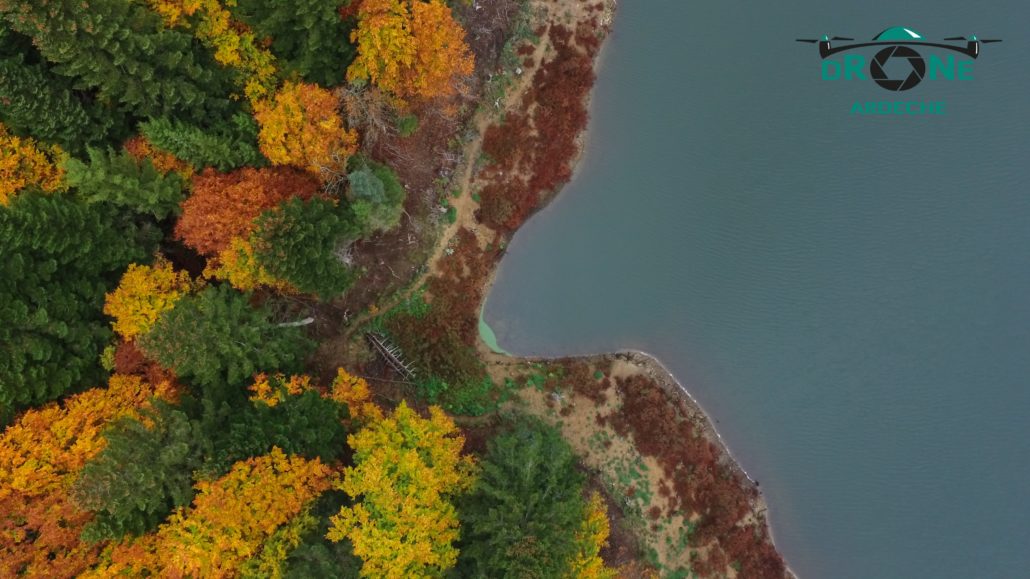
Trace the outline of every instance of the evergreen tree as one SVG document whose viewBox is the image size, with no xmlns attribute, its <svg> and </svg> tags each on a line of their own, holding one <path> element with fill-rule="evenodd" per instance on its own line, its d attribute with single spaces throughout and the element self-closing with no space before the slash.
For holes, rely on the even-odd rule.
<svg viewBox="0 0 1030 579">
<path fill-rule="evenodd" d="M 164 314 L 147 334 L 139 339 L 142 350 L 181 377 L 191 379 L 208 388 L 242 384 L 256 373 L 263 371 L 294 371 L 310 349 L 310 342 L 303 337 L 299 327 L 276 325 L 265 307 L 251 307 L 248 295 L 239 293 L 226 286 L 215 286 L 180 299 L 171 311 Z"/>
<path fill-rule="evenodd" d="M 12 30 L 1 17 L 0 19 L 0 58 L 23 55 L 30 55 L 33 57 L 39 56 L 32 45 L 32 41 L 29 37 Z M 32 62 L 36 62 L 37 58 L 32 58 Z"/>
<path fill-rule="evenodd" d="M 353 547 L 349 540 L 331 542 L 326 537 L 330 524 L 329 516 L 337 513 L 347 502 L 347 496 L 339 491 L 329 491 L 320 496 L 311 507 L 311 514 L 318 520 L 318 525 L 303 535 L 300 543 L 287 557 L 283 571 L 283 577 L 290 579 L 320 579 L 328 577 L 347 579 L 355 579 L 360 578 L 361 560 L 353 554 Z"/>
<path fill-rule="evenodd" d="M 76 79 L 76 86 L 97 89 L 102 100 L 120 103 L 124 109 L 138 116 L 150 117 L 177 115 L 198 120 L 224 115 L 231 108 L 227 95 L 232 85 L 227 73 L 216 66 L 211 55 L 202 51 L 190 35 L 181 31 L 163 28 L 159 17 L 141 3 L 118 0 L 91 0 L 85 8 L 80 0 L 6 0 L 0 3 L 0 15 L 14 31 L 30 36 L 44 58 L 53 63 L 56 73 Z"/>
<path fill-rule="evenodd" d="M 256 261 L 274 277 L 285 281 L 303 292 L 314 293 L 325 299 L 339 295 L 352 284 L 356 276 L 343 262 L 339 254 L 344 244 L 354 240 L 359 232 L 349 207 L 337 205 L 330 201 L 316 198 L 306 201 L 294 198 L 258 217 L 255 230 Z"/>
<path fill-rule="evenodd" d="M 298 73 L 304 80 L 324 86 L 335 86 L 343 81 L 346 69 L 355 56 L 355 50 L 348 40 L 354 22 L 346 22 L 339 16 L 340 7 L 348 4 L 348 0 L 297 0 L 287 3 L 276 0 L 239 0 L 232 13 L 252 28 L 257 36 L 272 39 L 271 50 L 281 62 L 286 73 Z"/>
<path fill-rule="evenodd" d="M 198 126 L 163 118 L 150 120 L 139 125 L 141 132 L 152 145 L 190 163 L 198 170 L 213 166 L 223 173 L 244 166 L 262 166 L 266 162 L 257 147 L 258 126 L 251 116 L 240 113 L 232 117 L 231 123 L 218 125 L 209 131 Z"/>
<path fill-rule="evenodd" d="M 348 197 L 357 222 L 360 226 L 363 235 L 378 231 L 386 231 L 396 227 L 403 212 L 403 205 L 406 194 L 396 175 L 389 167 L 376 163 L 365 163 L 347 176 L 350 184 Z"/>
<path fill-rule="evenodd" d="M 100 352 L 112 335 L 102 311 L 105 292 L 113 288 L 121 271 L 131 262 L 145 260 L 154 247 L 131 223 L 120 222 L 106 205 L 89 206 L 65 196 L 46 197 L 32 192 L 23 192 L 8 207 L 0 207 L 0 343 L 4 344 L 4 355 L 0 357 L 0 406 L 34 404 L 55 398 L 73 387 L 95 385 L 101 382 L 103 373 L 97 362 Z"/>
<path fill-rule="evenodd" d="M 24 54 L 0 59 L 0 118 L 15 134 L 31 136 L 41 141 L 61 146 L 64 150 L 77 155 L 83 153 L 85 145 L 102 143 L 116 123 L 115 117 L 95 104 L 88 106 L 73 89 L 73 84 L 70 79 L 52 74 L 46 65 L 27 63 Z"/>
<path fill-rule="evenodd" d="M 125 150 L 116 153 L 110 149 L 106 151 L 88 148 L 89 165 L 76 159 L 69 159 L 65 164 L 67 183 L 78 190 L 79 194 L 89 203 L 106 202 L 140 213 L 147 213 L 160 220 L 173 213 L 178 213 L 184 185 L 183 179 L 174 172 L 163 174 L 157 170 L 149 159 L 137 160 Z"/>
<path fill-rule="evenodd" d="M 202 464 L 206 443 L 201 434 L 184 413 L 165 403 L 157 402 L 155 411 L 143 412 L 148 425 L 135 418 L 124 418 L 114 424 L 105 434 L 107 444 L 101 452 L 84 466 L 72 489 L 73 497 L 80 506 L 94 512 L 96 518 L 84 528 L 83 538 L 89 541 L 119 538 L 127 534 L 138 535 L 151 531 L 176 508 L 189 505 L 193 496 L 193 473 Z"/>
<path fill-rule="evenodd" d="M 346 450 L 346 431 L 340 422 L 347 417 L 346 407 L 332 400 L 321 397 L 317 391 L 308 391 L 297 395 L 289 396 L 282 402 L 273 406 L 258 401 L 230 418 L 231 423 L 226 431 L 221 433 L 216 443 L 215 456 L 215 472 L 226 470 L 232 463 L 268 453 L 274 445 L 288 454 L 320 459 L 330 464 Z"/>
<path fill-rule="evenodd" d="M 472 491 L 459 505 L 462 530 L 462 545 L 459 557 L 459 568 L 467 577 L 562 577 L 567 573 L 577 552 L 575 530 L 580 527 L 586 513 L 586 504 L 582 496 L 583 478 L 576 469 L 573 452 L 557 431 L 536 421 L 520 421 L 510 432 L 500 435 L 490 442 L 487 454 L 482 464 L 482 472 Z"/>
</svg>

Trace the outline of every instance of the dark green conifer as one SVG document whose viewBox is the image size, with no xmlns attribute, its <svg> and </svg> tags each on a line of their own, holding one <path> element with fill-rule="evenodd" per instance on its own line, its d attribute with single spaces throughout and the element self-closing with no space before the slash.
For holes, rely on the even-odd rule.
<svg viewBox="0 0 1030 579">
<path fill-rule="evenodd" d="M 341 294 L 354 282 L 356 275 L 343 261 L 341 254 L 347 244 L 357 238 L 359 231 L 350 208 L 324 199 L 312 199 L 307 202 L 295 197 L 273 210 L 264 212 L 257 220 L 255 231 L 256 238 L 255 253 L 258 263 L 276 278 L 285 280 L 301 291 L 316 294 L 325 299 Z"/>
<path fill-rule="evenodd" d="M 231 88 L 231 74 L 215 64 L 213 58 L 186 32 L 164 28 L 158 16 L 141 3 L 122 0 L 90 0 L 86 6 L 79 0 L 8 0 L 0 3 L 0 17 L 12 30 L 31 37 L 42 56 L 54 65 L 53 72 L 75 79 L 77 87 L 84 89 L 96 88 L 100 99 L 121 104 L 122 108 L 139 117 L 154 117 L 170 115 L 200 120 L 226 115 L 232 108 L 227 96 Z"/>
<path fill-rule="evenodd" d="M 198 427 L 191 423 L 186 414 L 161 401 L 155 401 L 156 409 L 145 413 L 149 426 L 134 418 L 125 418 L 118 421 L 105 433 L 106 447 L 83 467 L 72 489 L 72 496 L 81 507 L 94 512 L 96 518 L 84 529 L 83 538 L 89 541 L 117 539 L 128 534 L 139 535 L 154 529 L 177 507 L 190 505 L 193 495 L 193 474 L 201 465 L 208 445 Z"/>
<path fill-rule="evenodd" d="M 250 26 L 258 37 L 272 39 L 271 50 L 280 61 L 286 74 L 296 73 L 307 81 L 326 86 L 334 86 L 343 82 L 347 67 L 355 56 L 355 49 L 348 39 L 353 23 L 342 20 L 339 13 L 340 7 L 348 4 L 348 0 L 295 0 L 287 3 L 277 0 L 239 0 L 233 11 L 234 15 Z"/>
<path fill-rule="evenodd" d="M 259 401 L 251 403 L 244 409 L 237 411 L 230 419 L 229 427 L 217 435 L 214 466 L 216 472 L 227 470 L 234 462 L 266 454 L 275 446 L 289 454 L 296 454 L 311 458 L 319 458 L 327 463 L 334 462 L 346 449 L 346 431 L 340 422 L 348 416 L 346 406 L 327 398 L 312 390 L 296 395 L 289 396 L 273 407 Z"/>
<path fill-rule="evenodd" d="M 270 311 L 263 307 L 251 307 L 248 295 L 239 293 L 227 286 L 211 286 L 198 293 L 181 298 L 170 311 L 161 316 L 151 330 L 139 340 L 141 348 L 163 366 L 208 391 L 223 389 L 227 386 L 244 386 L 257 372 L 295 372 L 310 349 L 310 342 L 304 338 L 299 327 L 277 324 L 272 320 Z"/>
<path fill-rule="evenodd" d="M 583 477 L 576 469 L 574 456 L 569 446 L 552 427 L 524 418 L 510 432 L 500 435 L 490 442 L 487 454 L 482 464 L 482 473 L 471 492 L 459 505 L 462 533 L 459 567 L 463 576 L 508 578 L 525 577 L 565 577 L 576 551 L 575 532 L 585 516 L 586 505 L 582 495 Z"/>
<path fill-rule="evenodd" d="M 102 313 L 105 292 L 113 289 L 127 264 L 147 259 L 153 249 L 131 222 L 122 221 L 109 206 L 102 204 L 90 206 L 64 195 L 44 196 L 27 190 L 18 195 L 9 206 L 0 207 L 0 344 L 5 345 L 0 361 L 0 406 L 34 404 L 53 399 L 75 387 L 97 386 L 103 382 L 104 374 L 98 363 L 99 353 L 112 336 L 108 321 Z"/>
<path fill-rule="evenodd" d="M 86 145 L 104 142 L 107 135 L 116 122 L 114 117 L 96 106 L 87 107 L 79 96 L 72 88 L 72 83 L 69 79 L 52 74 L 44 64 L 27 64 L 23 55 L 0 59 L 0 120 L 15 134 L 31 136 L 41 141 L 58 145 L 71 154 L 82 154 Z"/>
</svg>

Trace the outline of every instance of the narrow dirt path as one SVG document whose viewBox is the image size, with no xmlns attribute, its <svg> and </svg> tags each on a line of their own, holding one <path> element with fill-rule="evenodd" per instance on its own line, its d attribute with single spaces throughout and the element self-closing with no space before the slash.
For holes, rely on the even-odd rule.
<svg viewBox="0 0 1030 579">
<path fill-rule="evenodd" d="M 482 247 L 494 237 L 494 230 L 476 221 L 475 214 L 478 204 L 472 197 L 476 181 L 478 160 L 481 154 L 484 135 L 488 127 L 497 122 L 510 110 L 516 110 L 520 105 L 523 95 L 531 86 L 533 74 L 550 48 L 550 41 L 545 34 L 536 45 L 532 55 L 533 67 L 521 69 L 516 81 L 508 90 L 500 106 L 477 111 L 471 122 L 475 130 L 475 138 L 466 144 L 463 149 L 460 176 L 456 182 L 452 182 L 451 187 L 459 191 L 459 196 L 449 200 L 456 211 L 455 222 L 446 225 L 441 231 L 432 253 L 426 263 L 426 270 L 405 290 L 393 296 L 390 300 L 378 305 L 376 313 L 365 312 L 353 319 L 341 339 L 348 342 L 357 330 L 369 321 L 388 311 L 405 299 L 424 284 L 429 277 L 439 273 L 439 263 L 445 256 L 450 241 L 462 226 L 475 232 Z"/>
</svg>

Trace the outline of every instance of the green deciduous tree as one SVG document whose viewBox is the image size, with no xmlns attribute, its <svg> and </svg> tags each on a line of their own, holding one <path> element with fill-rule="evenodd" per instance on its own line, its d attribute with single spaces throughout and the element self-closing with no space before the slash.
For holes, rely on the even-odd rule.
<svg viewBox="0 0 1030 579">
<path fill-rule="evenodd" d="M 136 212 L 149 214 L 160 220 L 173 213 L 178 213 L 184 185 L 181 176 L 173 172 L 164 174 L 157 170 L 149 159 L 137 160 L 125 150 L 115 153 L 112 149 L 103 150 L 88 148 L 89 164 L 70 158 L 65 164 L 66 180 L 88 203 L 107 202 Z"/>
<path fill-rule="evenodd" d="M 225 172 L 244 166 L 262 166 L 266 162 L 257 147 L 258 126 L 251 116 L 242 113 L 232 116 L 229 123 L 220 123 L 209 129 L 195 125 L 164 118 L 154 119 L 140 124 L 140 131 L 152 145 L 190 163 L 199 170 L 209 167 L 215 167 L 220 171 Z"/>
<path fill-rule="evenodd" d="M 389 167 L 375 163 L 362 163 L 360 167 L 350 173 L 348 179 L 350 184 L 348 197 L 357 222 L 360 226 L 363 234 L 391 229 L 399 223 L 405 198 L 405 192 L 396 174 Z"/>
<path fill-rule="evenodd" d="M 310 349 L 311 343 L 301 335 L 301 328 L 276 324 L 267 308 L 250 306 L 248 295 L 239 293 L 226 286 L 214 286 L 179 300 L 173 309 L 162 316 L 146 336 L 139 339 L 142 350 L 181 377 L 193 379 L 202 385 L 214 387 L 226 384 L 243 384 L 260 371 L 294 371 Z"/>
<path fill-rule="evenodd" d="M 76 79 L 76 85 L 82 88 L 97 88 L 100 99 L 121 104 L 122 108 L 140 117 L 174 115 L 196 119 L 212 118 L 226 113 L 231 107 L 227 95 L 232 86 L 229 75 L 215 64 L 211 55 L 203 51 L 186 32 L 162 28 L 160 18 L 141 3 L 118 0 L 90 0 L 86 6 L 79 0 L 1 0 L 0 17 L 15 31 L 31 37 L 42 56 L 53 64 L 56 73 Z"/>
<path fill-rule="evenodd" d="M 48 197 L 26 191 L 5 207 L 0 207 L 0 339 L 4 352 L 0 359 L 0 406 L 32 404 L 54 399 L 72 387 L 100 384 L 104 374 L 98 363 L 100 352 L 111 337 L 108 321 L 102 313 L 105 292 L 113 289 L 122 270 L 132 261 L 144 261 L 153 249 L 152 237 L 149 242 L 133 224 L 120 221 L 106 205 L 89 206 L 63 195 Z"/>
<path fill-rule="evenodd" d="M 561 577 L 567 573 L 578 551 L 576 532 L 586 515 L 586 505 L 582 495 L 583 477 L 576 471 L 574 456 L 569 446 L 554 429 L 537 422 L 518 422 L 512 430 L 492 440 L 482 466 L 482 473 L 471 493 L 458 504 L 462 528 L 462 543 L 458 567 L 470 577 Z"/>
<path fill-rule="evenodd" d="M 193 497 L 193 471 L 200 467 L 203 460 L 205 443 L 201 434 L 184 413 L 165 403 L 158 402 L 154 411 L 143 411 L 143 421 L 135 418 L 123 418 L 104 434 L 107 446 L 82 469 L 72 489 L 72 496 L 80 506 L 95 513 L 95 519 L 85 527 L 83 538 L 90 541 L 119 538 L 127 534 L 138 535 L 152 530 L 176 508 L 189 505 Z"/>
<path fill-rule="evenodd" d="M 352 25 L 342 20 L 338 12 L 340 7 L 347 4 L 347 0 L 297 0 L 287 3 L 276 0 L 238 0 L 237 6 L 232 9 L 233 13 L 251 27 L 257 36 L 271 39 L 271 50 L 276 55 L 287 74 L 296 73 L 308 81 L 325 86 L 332 86 L 342 82 L 348 65 L 354 59 L 355 50 L 348 40 Z"/>
<path fill-rule="evenodd" d="M 347 243 L 357 238 L 359 231 L 349 207 L 322 199 L 303 200 L 294 198 L 274 209 L 263 213 L 256 221 L 254 246 L 257 262 L 274 277 L 285 281 L 303 292 L 316 294 L 327 299 L 342 293 L 353 283 L 356 274 L 342 262 L 341 253 Z"/>
</svg>

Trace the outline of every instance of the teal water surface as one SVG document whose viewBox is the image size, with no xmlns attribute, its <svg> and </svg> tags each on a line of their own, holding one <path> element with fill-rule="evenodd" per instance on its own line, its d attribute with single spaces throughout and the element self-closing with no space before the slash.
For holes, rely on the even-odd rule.
<svg viewBox="0 0 1030 579">
<path fill-rule="evenodd" d="M 800 578 L 1001 578 L 1030 576 L 1030 141 L 1029 5 L 1022 2 L 785 2 L 655 0 L 621 3 L 595 92 L 587 153 L 572 184 L 513 238 L 483 313 L 502 347 L 516 354 L 565 355 L 638 348 L 657 355 L 708 411 L 733 453 L 766 494 L 776 543 Z M 816 47 L 793 40 L 830 34 L 866 39 L 891 26 L 907 26 L 929 39 L 971 34 L 1005 41 L 985 46 L 970 82 L 925 81 L 903 97 L 946 102 L 946 115 L 929 117 L 859 117 L 848 114 L 853 102 L 894 97 L 870 82 L 822 81 Z"/>
</svg>

